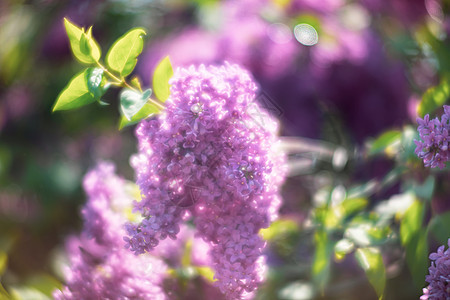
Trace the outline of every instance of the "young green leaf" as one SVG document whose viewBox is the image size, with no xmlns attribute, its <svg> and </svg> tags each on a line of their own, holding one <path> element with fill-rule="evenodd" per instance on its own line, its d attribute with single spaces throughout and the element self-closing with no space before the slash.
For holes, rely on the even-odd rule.
<svg viewBox="0 0 450 300">
<path fill-rule="evenodd" d="M 74 109 L 91 103 L 95 101 L 95 99 L 89 91 L 88 87 L 86 83 L 86 77 L 89 69 L 85 69 L 85 70 L 75 75 L 68 84 L 59 95 L 53 107 L 53 111 Z"/>
<path fill-rule="evenodd" d="M 101 56 L 101 50 L 98 44 L 92 36 L 92 27 L 89 28 L 87 32 L 84 32 L 84 28 L 80 28 L 73 24 L 66 18 L 64 18 L 64 22 L 66 30 L 70 43 L 72 51 L 74 55 L 79 61 L 83 63 L 90 64 L 97 62 Z"/>
<path fill-rule="evenodd" d="M 89 91 L 96 100 L 100 100 L 100 99 L 109 87 L 106 77 L 102 75 L 104 73 L 103 69 L 97 68 L 88 68 L 86 72 L 85 71 L 87 87 Z"/>
<path fill-rule="evenodd" d="M 365 272 L 368 279 L 371 284 L 374 288 L 380 300 L 383 298 L 383 294 L 384 292 L 386 279 L 385 268 L 381 254 L 378 248 L 361 248 L 356 250 L 355 256 L 359 264 Z"/>
<path fill-rule="evenodd" d="M 443 105 L 449 100 L 450 96 L 450 75 L 445 75 L 447 76 L 443 76 L 439 85 L 429 88 L 424 94 L 420 103 L 418 107 L 418 112 L 419 116 L 423 118 L 427 114 L 432 113 L 436 109 Z"/>
<path fill-rule="evenodd" d="M 162 102 L 166 101 L 170 94 L 170 87 L 169 80 L 173 75 L 173 71 L 171 63 L 168 56 L 161 61 L 155 69 L 153 76 L 153 87 L 154 93 L 158 99 Z"/>
<path fill-rule="evenodd" d="M 450 212 L 447 212 L 442 214 L 436 215 L 432 218 L 428 225 L 428 228 L 436 239 L 439 241 L 439 244 L 445 244 L 450 236 Z"/>
<path fill-rule="evenodd" d="M 379 136 L 372 144 L 369 150 L 369 155 L 379 154 L 380 153 L 384 151 L 390 146 L 397 142 L 400 143 L 400 140 L 402 135 L 400 131 L 396 130 L 392 130 L 384 133 Z"/>
<path fill-rule="evenodd" d="M 152 90 L 150 89 L 146 90 L 142 93 L 129 89 L 124 89 L 120 96 L 120 104 L 122 115 L 126 117 L 130 121 L 133 116 L 138 112 L 139 112 L 151 96 Z"/>
<path fill-rule="evenodd" d="M 137 123 L 142 120 L 147 118 L 159 112 L 160 110 L 158 107 L 151 103 L 146 103 L 136 114 L 132 116 L 130 120 L 128 120 L 123 114 L 121 117 L 119 125 L 119 130 L 123 129 L 124 127 L 132 125 Z"/>
<path fill-rule="evenodd" d="M 320 230 L 315 233 L 315 250 L 312 268 L 312 275 L 314 282 L 318 285 L 320 289 L 324 289 L 329 279 L 330 273 L 330 259 L 335 245 L 334 242 L 329 239 L 327 232 L 323 230 Z"/>
<path fill-rule="evenodd" d="M 416 200 L 407 210 L 400 224 L 400 236 L 402 244 L 406 250 L 406 261 L 411 272 L 414 281 L 418 289 L 424 286 L 424 279 L 426 274 L 428 263 L 428 257 L 427 234 L 426 230 L 422 227 L 424 212 L 424 205 L 420 201 Z"/>
<path fill-rule="evenodd" d="M 138 56 L 142 52 L 144 43 L 143 37 L 146 33 L 144 29 L 140 28 L 134 28 L 125 34 L 117 40 L 115 42 L 112 46 L 108 52 L 106 57 L 106 61 L 109 67 L 113 70 L 119 73 L 121 77 L 125 77 L 131 73 L 136 65 Z"/>
</svg>

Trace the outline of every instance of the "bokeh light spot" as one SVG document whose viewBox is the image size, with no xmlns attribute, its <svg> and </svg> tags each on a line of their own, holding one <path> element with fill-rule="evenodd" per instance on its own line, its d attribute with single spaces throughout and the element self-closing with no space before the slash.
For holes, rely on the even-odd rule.
<svg viewBox="0 0 450 300">
<path fill-rule="evenodd" d="M 299 24 L 295 26 L 294 30 L 294 34 L 297 41 L 304 45 L 309 46 L 315 45 L 318 41 L 318 34 L 316 30 L 313 26 L 303 23 L 305 24 Z"/>
</svg>

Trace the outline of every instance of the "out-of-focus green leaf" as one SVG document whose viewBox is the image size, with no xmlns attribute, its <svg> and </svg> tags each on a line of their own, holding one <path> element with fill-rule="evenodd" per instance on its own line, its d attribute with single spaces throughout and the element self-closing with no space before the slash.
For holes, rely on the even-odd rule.
<svg viewBox="0 0 450 300">
<path fill-rule="evenodd" d="M 345 216 L 348 216 L 357 212 L 358 212 L 366 207 L 368 203 L 367 199 L 363 198 L 346 198 L 341 204 L 342 209 Z"/>
<path fill-rule="evenodd" d="M 440 243 L 441 244 L 446 244 L 448 239 L 450 236 L 450 212 L 447 212 L 442 214 L 436 215 L 432 218 L 428 225 L 428 227 L 431 232 L 437 239 Z"/>
<path fill-rule="evenodd" d="M 334 248 L 336 261 L 337 260 L 341 260 L 349 253 L 354 250 L 354 243 L 351 241 L 347 239 L 341 239 L 341 240 L 337 242 Z"/>
<path fill-rule="evenodd" d="M 7 291 L 6 291 L 0 281 L 0 300 L 10 300 L 11 298 Z"/>
<path fill-rule="evenodd" d="M 415 200 L 407 210 L 401 222 L 400 229 L 400 235 L 402 244 L 405 245 L 419 232 L 422 226 L 422 222 L 424 213 L 424 206 L 419 200 Z"/>
<path fill-rule="evenodd" d="M 329 279 L 330 273 L 330 268 L 331 256 L 333 252 L 334 242 L 329 239 L 326 231 L 322 230 L 317 230 L 314 237 L 315 245 L 315 250 L 312 267 L 312 277 L 314 282 L 319 289 L 323 290 Z"/>
<path fill-rule="evenodd" d="M 10 289 L 10 292 L 12 300 L 32 300 L 30 299 L 37 300 L 50 300 L 53 298 L 51 297 L 46 295 L 40 291 L 34 288 L 30 287 L 14 287 Z"/>
<path fill-rule="evenodd" d="M 50 276 L 46 274 L 42 274 L 40 275 L 34 276 L 26 281 L 26 286 L 31 288 L 35 288 L 37 290 L 50 297 L 51 297 L 54 290 L 56 289 L 60 289 L 62 288 L 62 284 L 57 280 L 53 277 Z"/>
<path fill-rule="evenodd" d="M 91 94 L 86 83 L 86 77 L 89 69 L 85 69 L 85 70 L 75 75 L 68 84 L 59 95 L 53 107 L 53 111 L 74 109 L 94 102 L 95 98 Z"/>
<path fill-rule="evenodd" d="M 377 137 L 370 147 L 369 150 L 369 155 L 373 155 L 378 154 L 384 151 L 386 151 L 395 144 L 396 144 L 400 145 L 401 133 L 400 131 L 396 130 L 392 130 L 384 133 Z"/>
<path fill-rule="evenodd" d="M 282 288 L 278 293 L 278 298 L 276 299 L 289 300 L 307 300 L 314 299 L 315 293 L 315 291 L 311 283 L 307 282 L 295 281 L 297 282 L 290 283 Z"/>
<path fill-rule="evenodd" d="M 261 235 L 264 240 L 271 240 L 275 238 L 283 235 L 287 233 L 294 232 L 298 231 L 298 225 L 294 220 L 286 219 L 280 219 L 271 223 L 271 225 L 267 228 L 261 229 L 260 232 Z"/>
<path fill-rule="evenodd" d="M 99 68 L 88 68 L 84 74 L 85 74 L 86 78 L 85 78 L 88 89 L 92 96 L 97 100 L 99 100 L 103 95 L 109 87 L 106 77 L 103 76 L 103 69 Z"/>
<path fill-rule="evenodd" d="M 418 197 L 425 200 L 431 200 L 432 197 L 434 192 L 435 184 L 435 178 L 434 176 L 430 176 L 422 183 L 420 183 L 415 180 L 412 180 L 404 182 L 404 189 L 410 191 Z"/>
<path fill-rule="evenodd" d="M 121 92 L 120 99 L 120 106 L 122 115 L 125 116 L 128 121 L 131 121 L 131 118 L 140 111 L 147 102 L 150 97 L 152 93 L 151 88 L 141 93 L 137 91 L 129 89 L 125 89 Z"/>
<path fill-rule="evenodd" d="M 390 222 L 390 219 L 395 216 L 398 220 L 403 216 L 406 211 L 416 199 L 413 193 L 406 192 L 408 193 L 399 194 L 393 196 L 389 199 L 381 202 L 375 207 L 374 211 L 380 215 L 380 221 L 385 222 Z"/>
<path fill-rule="evenodd" d="M 450 97 L 450 75 L 447 74 L 441 78 L 441 81 L 439 85 L 429 88 L 424 94 L 420 103 L 418 107 L 418 112 L 419 116 L 423 118 L 426 114 L 430 114 L 436 109 L 443 106 L 447 102 Z"/>
<path fill-rule="evenodd" d="M 7 264 L 8 256 L 7 258 L 7 253 L 2 251 L 0 251 L 0 276 L 2 275 L 6 268 Z"/>
<path fill-rule="evenodd" d="M 101 56 L 101 52 L 100 48 L 98 44 L 92 36 L 92 27 L 90 27 L 86 33 L 83 28 L 81 28 L 72 23 L 66 18 L 64 18 L 64 23 L 66 30 L 70 43 L 72 51 L 74 55 L 80 62 L 88 64 L 98 62 Z"/>
<path fill-rule="evenodd" d="M 171 63 L 168 56 L 161 61 L 155 69 L 153 76 L 153 89 L 156 96 L 161 102 L 165 102 L 170 94 L 170 87 L 169 80 L 173 75 L 173 71 Z"/>
<path fill-rule="evenodd" d="M 143 40 L 143 36 L 147 34 L 144 29 L 140 28 L 133 28 L 117 40 L 112 46 L 108 52 L 106 58 L 107 65 L 113 70 L 119 73 L 122 78 L 127 76 L 133 71 L 135 67 L 137 62 L 137 58 L 143 50 L 144 41 Z"/>
<path fill-rule="evenodd" d="M 428 261 L 428 255 L 427 234 L 426 230 L 422 227 L 424 212 L 424 204 L 417 200 L 408 208 L 400 224 L 400 236 L 402 244 L 406 250 L 406 260 L 412 276 L 417 288 L 422 288 L 425 283 L 425 276 L 427 271 Z"/>
<path fill-rule="evenodd" d="M 381 253 L 378 248 L 361 248 L 356 250 L 355 256 L 359 264 L 365 272 L 368 279 L 371 284 L 374 288 L 376 292 L 379 299 L 382 299 L 385 287 L 386 278 L 385 269 Z"/>
<path fill-rule="evenodd" d="M 209 282 L 213 282 L 217 280 L 214 279 L 214 272 L 210 267 L 202 266 L 200 267 L 195 267 L 196 271 L 204 278 Z"/>
<path fill-rule="evenodd" d="M 357 245 L 361 247 L 366 247 L 375 245 L 379 245 L 385 242 L 389 236 L 391 232 L 390 228 L 387 226 L 377 226 L 374 222 L 366 221 L 359 223 L 353 223 L 348 227 L 344 233 L 344 238 L 348 239 Z"/>
</svg>

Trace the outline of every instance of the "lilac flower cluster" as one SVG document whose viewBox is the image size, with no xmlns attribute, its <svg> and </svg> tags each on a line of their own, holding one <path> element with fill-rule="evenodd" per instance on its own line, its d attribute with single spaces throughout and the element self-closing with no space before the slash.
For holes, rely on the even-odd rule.
<svg viewBox="0 0 450 300">
<path fill-rule="evenodd" d="M 123 238 L 124 232 L 121 225 L 127 220 L 120 211 L 126 204 L 131 205 L 131 197 L 125 192 L 125 181 L 114 174 L 114 165 L 107 163 L 101 163 L 97 168 L 89 172 L 85 177 L 83 184 L 89 200 L 82 210 L 84 221 L 84 229 L 80 237 L 73 237 L 68 240 L 66 246 L 71 266 L 65 269 L 66 285 L 61 291 L 57 290 L 53 295 L 55 299 L 143 299 L 160 300 L 167 299 L 161 286 L 166 267 L 162 261 L 149 255 L 137 257 L 123 248 Z"/>
<path fill-rule="evenodd" d="M 438 167 L 441 169 L 445 167 L 446 162 L 450 160 L 449 142 L 450 140 L 449 136 L 450 126 L 449 122 L 450 118 L 450 106 L 444 104 L 444 113 L 440 120 L 437 118 L 430 120 L 429 115 L 425 115 L 424 119 L 417 118 L 419 135 L 420 135 L 421 141 L 415 140 L 416 147 L 415 152 L 419 158 L 423 159 L 425 166 L 433 168 Z"/>
<path fill-rule="evenodd" d="M 247 110 L 258 105 L 254 101 L 257 88 L 248 73 L 237 66 L 226 63 L 219 67 L 202 65 L 198 68 L 178 69 L 171 81 L 171 95 L 167 101 L 165 111 L 155 119 L 142 122 L 137 129 L 139 144 L 139 153 L 132 158 L 132 164 L 136 171 L 138 184 L 142 194 L 142 200 L 135 203 L 135 210 L 142 214 L 143 220 L 138 224 L 127 224 L 128 237 L 124 238 L 130 250 L 138 254 L 153 250 L 165 238 L 175 239 L 180 230 L 180 224 L 192 215 L 199 236 L 211 246 L 210 255 L 218 286 L 229 298 L 239 298 L 253 291 L 261 280 L 264 268 L 261 252 L 265 244 L 258 235 L 259 229 L 267 227 L 276 216 L 280 201 L 278 190 L 285 174 L 284 156 L 277 150 L 279 144 L 276 137 L 277 123 L 263 111 L 259 111 L 259 117 L 265 119 L 262 127 Z"/>
<path fill-rule="evenodd" d="M 436 253 L 430 254 L 429 258 L 432 260 L 431 265 L 429 268 L 429 275 L 426 276 L 426 280 L 429 284 L 426 288 L 422 289 L 424 294 L 419 298 L 422 300 L 427 300 L 450 299 L 450 239 L 448 239 L 448 244 L 449 248 L 444 251 L 444 245 L 439 247 Z"/>
</svg>

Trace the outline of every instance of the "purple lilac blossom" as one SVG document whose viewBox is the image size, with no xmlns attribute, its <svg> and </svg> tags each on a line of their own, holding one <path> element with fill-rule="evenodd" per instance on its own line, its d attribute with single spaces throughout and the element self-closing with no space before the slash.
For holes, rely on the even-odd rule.
<svg viewBox="0 0 450 300">
<path fill-rule="evenodd" d="M 445 247 L 444 245 L 439 247 L 436 253 L 432 253 L 429 257 L 431 261 L 431 265 L 429 268 L 429 275 L 426 276 L 426 280 L 429 284 L 426 288 L 422 289 L 424 294 L 419 298 L 422 300 L 450 300 L 450 239 L 448 239 L 448 244 L 449 248 L 444 251 Z"/>
<path fill-rule="evenodd" d="M 283 155 L 277 151 L 279 143 L 276 137 L 277 122 L 260 109 L 257 117 L 263 119 L 263 123 L 259 123 L 251 112 L 259 107 L 255 101 L 257 87 L 248 73 L 236 65 L 226 63 L 222 66 L 192 66 L 187 69 L 178 69 L 171 81 L 171 95 L 167 101 L 165 111 L 155 119 L 143 121 L 138 127 L 139 153 L 132 158 L 132 164 L 136 171 L 138 184 L 142 194 L 142 200 L 135 203 L 135 210 L 141 213 L 144 219 L 138 224 L 127 224 L 128 237 L 124 238 L 131 250 L 137 254 L 152 250 L 165 238 L 175 239 L 186 214 L 193 216 L 198 235 L 211 246 L 210 255 L 218 287 L 230 298 L 239 298 L 251 293 L 262 279 L 264 268 L 261 252 L 265 244 L 257 233 L 277 217 L 277 211 L 281 202 L 278 192 L 286 171 Z"/>
<path fill-rule="evenodd" d="M 419 158 L 423 159 L 425 166 L 433 168 L 438 167 L 441 169 L 446 167 L 446 162 L 450 160 L 449 141 L 450 140 L 449 136 L 450 126 L 449 122 L 450 118 L 450 106 L 444 104 L 444 113 L 441 117 L 441 119 L 437 118 L 430 120 L 428 113 L 423 119 L 417 118 L 418 125 L 418 130 L 421 140 L 415 140 L 416 147 L 415 152 Z"/>
<path fill-rule="evenodd" d="M 167 299 L 161 286 L 163 277 L 166 271 L 166 266 L 162 261 L 149 255 L 139 257 L 124 249 L 122 237 L 125 233 L 121 225 L 127 220 L 123 213 L 124 206 L 131 205 L 131 197 L 126 194 L 125 187 L 125 181 L 114 174 L 114 165 L 107 163 L 101 163 L 97 168 L 91 171 L 85 176 L 83 185 L 88 197 L 88 201 L 82 210 L 84 226 L 81 236 L 68 239 L 66 246 L 70 264 L 65 271 L 66 286 L 62 289 L 54 292 L 54 299 L 145 299 L 152 300 Z"/>
</svg>

